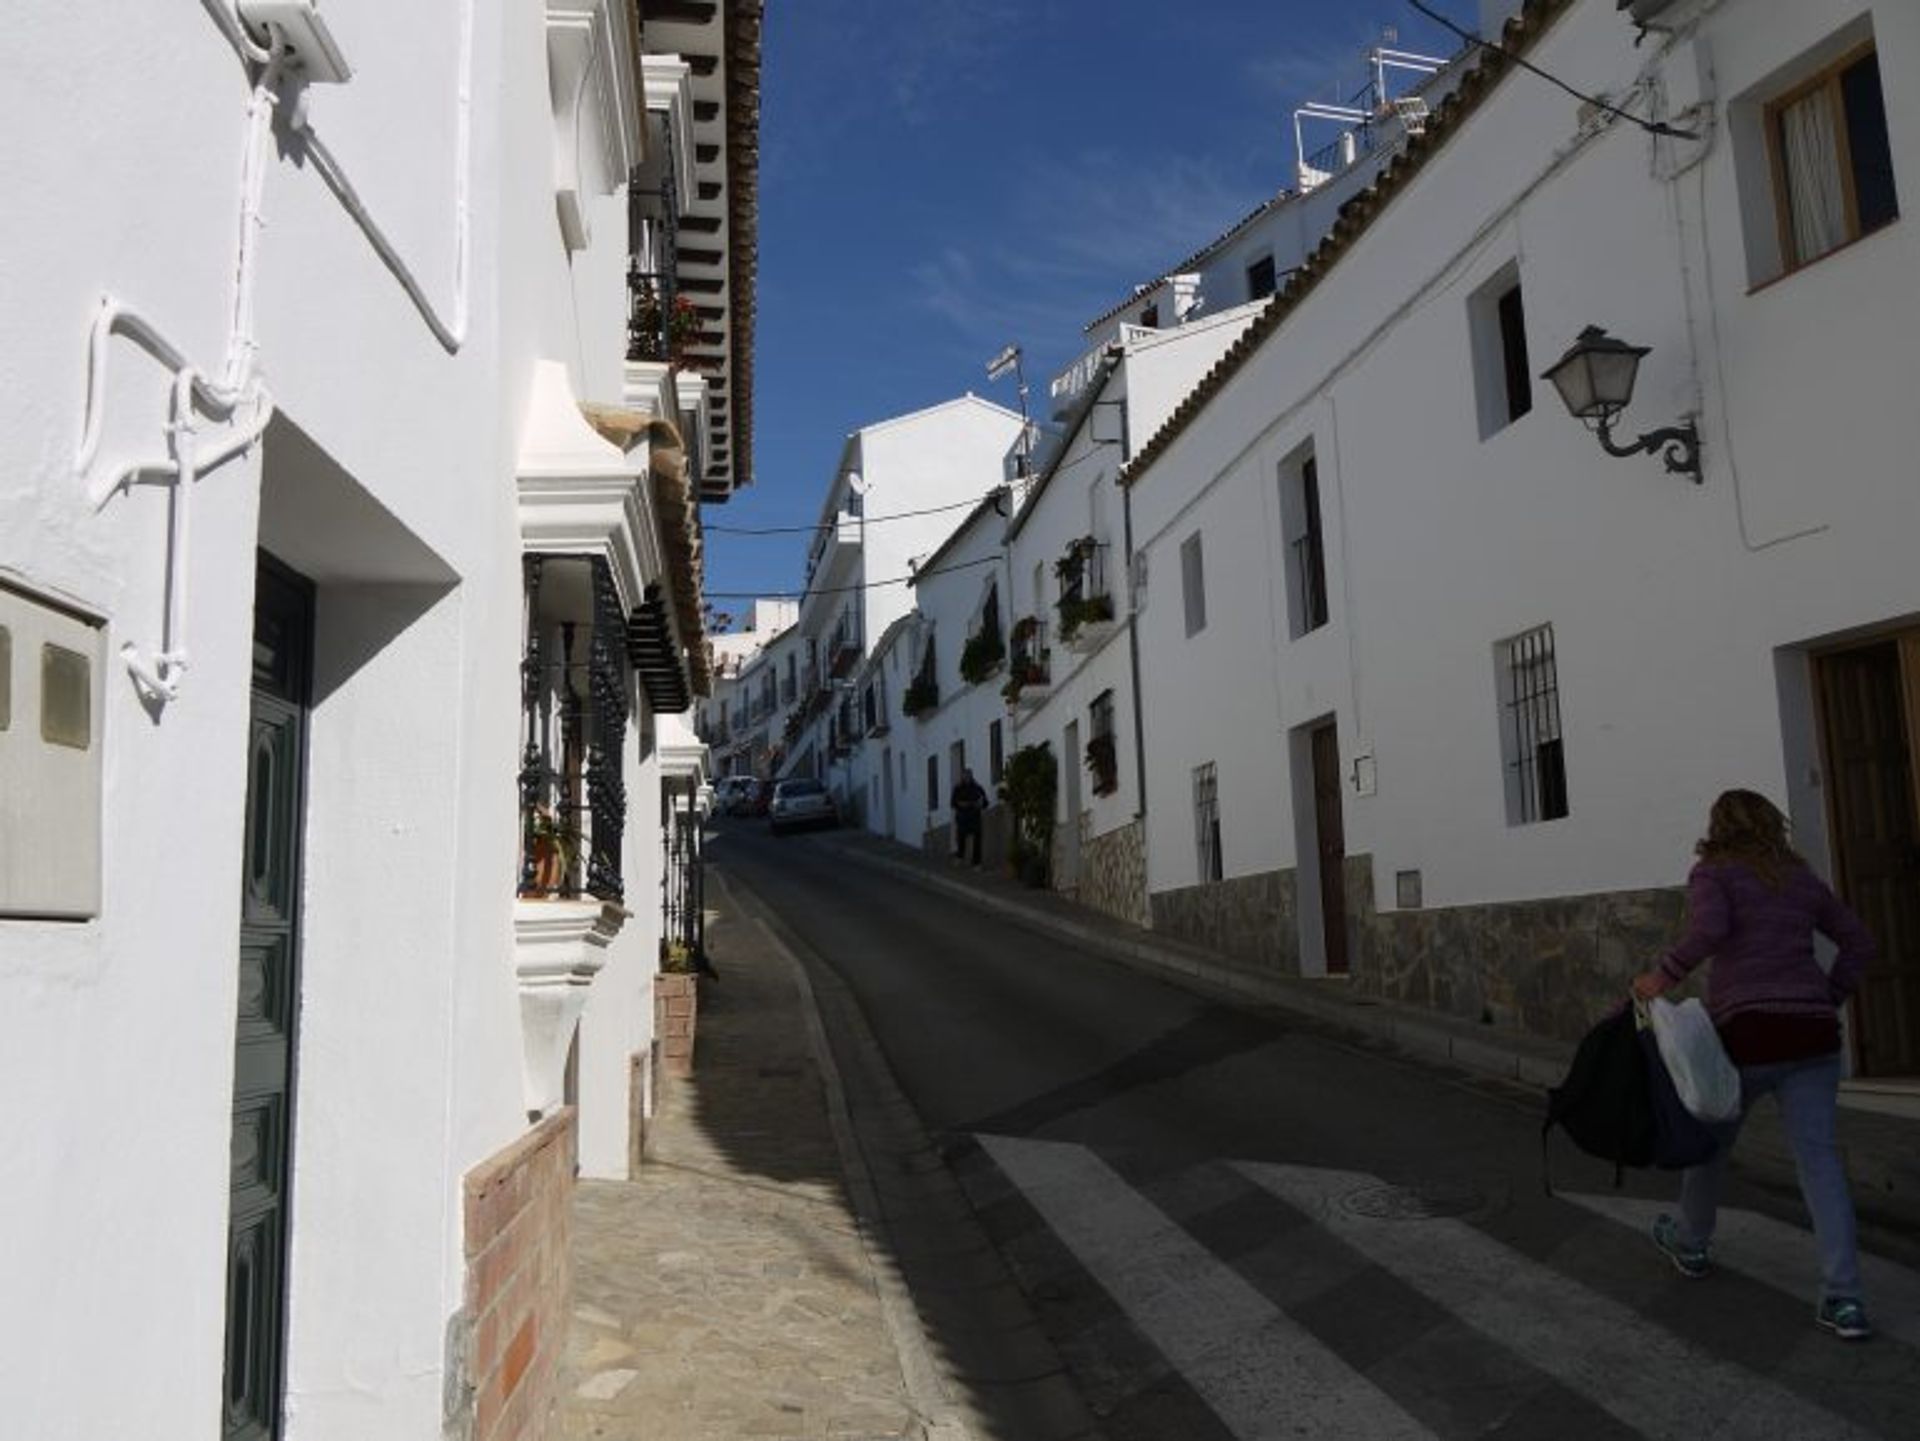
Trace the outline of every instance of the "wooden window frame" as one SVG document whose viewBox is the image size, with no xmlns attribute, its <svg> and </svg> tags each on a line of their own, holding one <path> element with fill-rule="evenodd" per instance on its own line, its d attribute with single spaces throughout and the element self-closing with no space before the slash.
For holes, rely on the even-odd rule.
<svg viewBox="0 0 1920 1441">
<path fill-rule="evenodd" d="M 1860 225 L 1857 187 L 1854 172 L 1851 131 L 1848 126 L 1840 76 L 1866 57 L 1873 56 L 1877 65 L 1877 43 L 1871 38 L 1853 47 L 1812 74 L 1762 105 L 1762 127 L 1766 147 L 1781 270 L 1766 283 L 1784 278 L 1850 248 L 1864 238 Z M 1839 244 L 1807 260 L 1797 260 L 1793 233 L 1791 202 L 1780 123 L 1783 112 L 1822 89 L 1827 91 L 1843 153 L 1834 157 L 1840 173 L 1847 235 Z M 1882 78 L 1884 119 L 1884 74 Z"/>
</svg>

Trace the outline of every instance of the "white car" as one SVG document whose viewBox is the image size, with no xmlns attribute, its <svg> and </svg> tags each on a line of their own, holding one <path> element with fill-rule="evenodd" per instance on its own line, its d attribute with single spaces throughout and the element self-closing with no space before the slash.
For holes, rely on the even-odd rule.
<svg viewBox="0 0 1920 1441">
<path fill-rule="evenodd" d="M 837 811 L 832 798 L 820 781 L 812 779 L 792 779 L 776 783 L 769 811 L 770 829 L 775 835 L 807 826 L 837 826 Z"/>
<path fill-rule="evenodd" d="M 757 778 L 747 775 L 731 775 L 720 778 L 715 786 L 715 810 L 717 814 L 729 816 L 752 814 L 759 795 L 760 784 Z"/>
</svg>

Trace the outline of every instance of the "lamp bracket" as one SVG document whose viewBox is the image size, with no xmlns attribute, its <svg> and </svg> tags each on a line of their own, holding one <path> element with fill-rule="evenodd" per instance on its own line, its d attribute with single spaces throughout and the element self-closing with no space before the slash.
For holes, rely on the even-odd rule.
<svg viewBox="0 0 1920 1441">
<path fill-rule="evenodd" d="M 1698 429 L 1692 421 L 1642 434 L 1628 444 L 1618 444 L 1611 438 L 1612 419 L 1602 418 L 1596 426 L 1596 434 L 1603 449 L 1611 455 L 1623 458 L 1641 454 L 1661 453 L 1667 472 L 1689 477 L 1696 485 L 1703 483 Z"/>
</svg>

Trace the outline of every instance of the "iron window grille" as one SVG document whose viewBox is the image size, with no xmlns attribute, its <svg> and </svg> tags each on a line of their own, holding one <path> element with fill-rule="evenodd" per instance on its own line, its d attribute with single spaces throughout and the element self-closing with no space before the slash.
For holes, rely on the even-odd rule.
<svg viewBox="0 0 1920 1441">
<path fill-rule="evenodd" d="M 1504 642 L 1502 662 L 1505 715 L 1503 747 L 1506 753 L 1508 811 L 1510 824 L 1525 824 L 1562 818 L 1569 812 L 1554 635 L 1551 625 L 1542 625 Z"/>
<path fill-rule="evenodd" d="M 522 559 L 527 621 L 521 672 L 523 745 L 519 777 L 522 847 L 518 890 L 523 896 L 575 898 L 582 894 L 613 902 L 623 900 L 622 845 L 627 800 L 621 766 L 628 715 L 626 629 L 610 567 L 604 560 L 530 555 Z M 589 618 L 551 614 L 541 600 L 547 569 L 564 565 L 588 567 Z"/>
<path fill-rule="evenodd" d="M 1216 763 L 1209 762 L 1195 768 L 1192 773 L 1193 800 L 1199 881 L 1204 882 L 1219 882 L 1223 877 L 1223 867 Z"/>
</svg>

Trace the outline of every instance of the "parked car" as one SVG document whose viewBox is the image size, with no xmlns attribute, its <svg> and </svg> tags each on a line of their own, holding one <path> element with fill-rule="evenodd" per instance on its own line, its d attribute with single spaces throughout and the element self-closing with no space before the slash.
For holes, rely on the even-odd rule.
<svg viewBox="0 0 1920 1441">
<path fill-rule="evenodd" d="M 793 779 L 779 782 L 775 785 L 769 811 L 770 829 L 775 835 L 810 826 L 832 827 L 837 825 L 837 812 L 832 797 L 820 781 L 812 779 Z"/>
<path fill-rule="evenodd" d="M 728 816 L 754 815 L 762 787 L 758 779 L 749 775 L 730 775 L 721 778 L 715 785 L 715 810 L 717 814 Z"/>
</svg>

